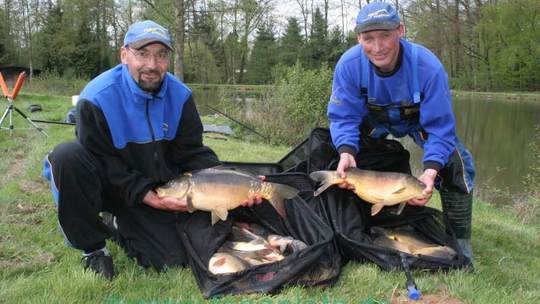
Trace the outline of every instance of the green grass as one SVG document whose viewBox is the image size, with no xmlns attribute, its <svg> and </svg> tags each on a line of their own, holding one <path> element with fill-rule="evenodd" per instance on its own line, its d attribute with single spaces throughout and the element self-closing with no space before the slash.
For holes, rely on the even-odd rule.
<svg viewBox="0 0 540 304">
<path fill-rule="evenodd" d="M 74 138 L 73 127 L 41 124 L 49 134 L 48 138 L 33 130 L 16 130 L 11 137 L 7 131 L 0 131 L 0 169 L 2 173 L 0 184 L 0 303 L 204 303 L 195 280 L 189 269 L 172 269 L 164 273 L 143 269 L 130 259 L 114 244 L 109 244 L 119 275 L 111 283 L 83 270 L 80 253 L 65 246 L 57 227 L 57 218 L 48 186 L 40 176 L 42 159 L 57 143 Z M 476 272 L 471 274 L 456 270 L 445 274 L 414 273 L 416 281 L 423 294 L 436 293 L 442 287 L 452 296 L 466 303 L 540 303 L 540 227 L 523 225 L 519 216 L 508 208 L 503 211 L 492 207 L 489 203 L 475 200 L 474 205 L 473 241 L 476 257 Z M 338 282 L 331 288 L 304 288 L 297 286 L 285 288 L 281 293 L 272 296 L 260 294 L 239 296 L 228 296 L 209 302 L 222 303 L 389 303 L 394 288 L 402 292 L 405 279 L 403 273 L 382 271 L 372 264 L 349 263 L 345 266 Z M 269 146 L 232 139 L 227 141 L 205 138 L 206 143 L 217 151 L 222 160 L 253 162 L 275 162 L 289 151 L 289 147 Z M 70 106 L 70 97 L 49 97 L 21 95 L 15 104 L 26 113 L 28 104 L 37 103 L 42 105 L 44 111 L 30 114 L 33 118 L 48 120 L 62 120 Z M 15 114 L 15 128 L 27 125 Z M 432 204 L 439 207 L 437 199 Z"/>
</svg>

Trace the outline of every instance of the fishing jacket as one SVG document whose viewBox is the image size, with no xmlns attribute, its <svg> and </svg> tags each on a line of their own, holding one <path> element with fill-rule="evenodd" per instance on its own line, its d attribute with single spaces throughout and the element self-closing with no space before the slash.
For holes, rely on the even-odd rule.
<svg viewBox="0 0 540 304">
<path fill-rule="evenodd" d="M 354 46 L 344 53 L 338 62 L 335 69 L 331 97 L 327 112 L 330 122 L 330 129 L 333 143 L 339 152 L 348 152 L 354 154 L 360 151 L 359 140 L 361 134 L 377 138 L 383 138 L 390 134 L 398 138 L 410 135 L 424 150 L 423 162 L 425 168 L 433 168 L 438 171 L 447 164 L 450 155 L 455 149 L 456 136 L 455 131 L 455 121 L 451 104 L 451 97 L 446 73 L 442 64 L 433 53 L 424 47 L 401 39 L 397 66 L 391 73 L 383 73 L 370 63 L 361 46 Z"/>
<path fill-rule="evenodd" d="M 126 65 L 121 64 L 97 76 L 81 92 L 77 106 L 77 140 L 100 161 L 105 171 L 104 174 L 113 186 L 120 190 L 128 205 L 141 204 L 146 193 L 157 186 L 178 176 L 182 172 L 214 166 L 219 164 L 217 157 L 211 149 L 203 146 L 202 139 L 203 128 L 189 88 L 168 73 L 165 76 L 159 92 L 153 95 L 142 90 L 131 76 Z"/>
</svg>

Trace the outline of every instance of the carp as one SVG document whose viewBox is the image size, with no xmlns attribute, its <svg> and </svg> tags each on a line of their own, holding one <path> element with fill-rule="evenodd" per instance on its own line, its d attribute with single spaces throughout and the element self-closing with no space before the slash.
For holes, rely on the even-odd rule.
<svg viewBox="0 0 540 304">
<path fill-rule="evenodd" d="M 209 264 L 209 271 L 215 275 L 224 274 L 229 274 L 239 272 L 244 270 L 250 267 L 248 263 L 237 257 L 233 255 L 226 253 L 222 252 L 218 252 L 213 255 L 210 259 Z"/>
<path fill-rule="evenodd" d="M 372 204 L 371 215 L 375 215 L 385 206 L 391 206 L 401 204 L 398 213 L 399 215 L 405 206 L 407 201 L 414 198 L 417 199 L 425 198 L 422 192 L 426 186 L 425 184 L 413 176 L 408 174 L 393 172 L 387 172 L 366 170 L 355 168 L 348 168 L 346 178 L 341 178 L 336 171 L 325 170 L 321 171 L 317 171 L 310 174 L 311 179 L 323 184 L 313 194 L 317 196 L 331 186 L 345 181 L 354 186 L 354 193 L 363 200 Z"/>
<path fill-rule="evenodd" d="M 167 196 L 174 197 L 178 199 L 186 199 L 189 213 L 195 210 L 211 211 L 211 221 L 213 226 L 219 219 L 225 221 L 228 215 L 228 211 L 236 208 L 240 206 L 242 201 L 256 196 L 260 196 L 269 202 L 281 217 L 285 218 L 286 214 L 285 212 L 284 199 L 290 199 L 297 195 L 299 191 L 292 187 L 286 185 L 262 181 L 258 178 L 249 174 L 232 170 L 224 169 L 216 169 L 210 168 L 187 173 L 175 179 L 156 189 L 157 196 L 161 198 Z"/>
<path fill-rule="evenodd" d="M 383 247 L 392 249 L 414 255 L 421 256 L 426 256 L 450 260 L 454 259 L 457 254 L 455 250 L 448 246 L 442 246 L 426 240 L 412 231 L 406 230 L 401 230 L 385 229 L 377 227 L 371 227 L 371 233 L 376 237 L 372 240 L 374 244 Z"/>
</svg>

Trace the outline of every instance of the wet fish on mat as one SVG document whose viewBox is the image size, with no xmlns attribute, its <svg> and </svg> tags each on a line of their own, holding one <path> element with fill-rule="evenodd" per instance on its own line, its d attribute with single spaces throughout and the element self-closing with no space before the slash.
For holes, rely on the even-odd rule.
<svg viewBox="0 0 540 304">
<path fill-rule="evenodd" d="M 457 254 L 455 250 L 448 246 L 432 246 L 434 247 L 429 247 L 418 249 L 413 252 L 413 254 L 418 255 L 427 256 L 444 259 L 451 260 L 455 258 Z"/>
<path fill-rule="evenodd" d="M 209 262 L 209 266 L 208 268 L 210 272 L 216 275 L 223 274 L 227 274 L 239 272 L 244 270 L 251 266 L 248 263 L 237 257 L 231 254 L 223 252 L 217 252 L 210 258 Z"/>
<path fill-rule="evenodd" d="M 432 247 L 438 245 L 423 238 L 413 231 L 409 230 L 399 229 L 385 229 L 384 234 L 388 237 L 399 242 L 406 244 L 410 248 L 411 252 L 424 248 Z"/>
<path fill-rule="evenodd" d="M 419 255 L 440 258 L 450 260 L 454 259 L 457 254 L 455 250 L 448 246 L 442 246 L 423 239 L 422 237 L 411 231 L 386 229 L 376 227 L 372 227 L 371 231 L 374 236 L 373 243 L 376 245 L 415 255 Z"/>
<path fill-rule="evenodd" d="M 219 252 L 225 252 L 233 255 L 242 259 L 247 262 L 251 265 L 258 265 L 263 264 L 270 263 L 282 260 L 285 258 L 281 253 L 271 246 L 263 239 L 261 240 L 256 240 L 249 242 L 235 242 L 227 241 L 220 247 Z"/>
<path fill-rule="evenodd" d="M 405 206 L 407 201 L 414 198 L 418 199 L 424 198 L 423 191 L 426 186 L 425 184 L 413 176 L 408 174 L 393 172 L 387 172 L 349 168 L 345 178 L 341 178 L 336 171 L 324 170 L 311 173 L 310 177 L 314 180 L 323 184 L 313 194 L 317 196 L 331 186 L 345 181 L 354 186 L 354 193 L 363 200 L 373 204 L 371 211 L 371 216 L 376 215 L 385 206 L 391 206 L 401 204 L 398 213 L 399 215 Z"/>
<path fill-rule="evenodd" d="M 373 242 L 375 245 L 383 247 L 392 249 L 410 254 L 412 254 L 410 247 L 406 244 L 398 241 L 390 237 L 383 235 L 384 236 L 379 236 L 374 239 Z"/>
<path fill-rule="evenodd" d="M 187 199 L 188 211 L 202 210 L 211 212 L 211 217 L 212 225 L 216 223 L 219 219 L 225 221 L 228 215 L 228 211 L 239 207 L 242 201 L 256 196 L 260 196 L 270 202 L 280 216 L 284 218 L 286 216 L 284 203 L 284 199 L 290 199 L 297 195 L 299 191 L 292 187 L 286 185 L 262 181 L 258 178 L 249 174 L 232 170 L 212 168 L 186 173 L 178 178 L 170 181 L 163 186 L 156 189 L 158 197 L 170 196 L 180 199 Z"/>
<path fill-rule="evenodd" d="M 291 254 L 295 252 L 300 251 L 308 247 L 304 242 L 295 239 L 289 236 L 288 237 L 272 234 L 267 237 L 268 244 L 273 247 L 279 249 L 280 252 L 287 255 Z"/>
<path fill-rule="evenodd" d="M 232 242 L 248 242 L 252 243 L 255 241 L 268 245 L 272 248 L 279 251 L 282 254 L 288 255 L 304 249 L 308 247 L 304 242 L 295 239 L 289 236 L 283 236 L 275 234 L 271 234 L 261 226 L 256 224 L 251 224 L 235 222 L 228 240 Z"/>
</svg>

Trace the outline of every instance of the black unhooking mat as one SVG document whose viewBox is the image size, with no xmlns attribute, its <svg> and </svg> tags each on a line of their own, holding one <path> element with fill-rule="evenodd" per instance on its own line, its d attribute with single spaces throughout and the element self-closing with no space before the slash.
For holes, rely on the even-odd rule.
<svg viewBox="0 0 540 304">
<path fill-rule="evenodd" d="M 294 285 L 308 286 L 333 284 L 337 279 L 341 271 L 342 260 L 334 241 L 332 229 L 324 223 L 301 197 L 298 196 L 285 202 L 287 217 L 284 221 L 267 202 L 248 208 L 240 208 L 230 211 L 227 221 L 219 221 L 212 227 L 209 213 L 197 211 L 192 214 L 184 214 L 179 221 L 179 231 L 187 254 L 190 267 L 205 298 L 221 295 L 259 292 L 268 293 L 275 293 L 285 286 Z M 274 234 L 290 236 L 307 244 L 307 248 L 289 255 L 283 260 L 269 264 L 259 265 L 236 273 L 224 275 L 214 275 L 208 271 L 208 263 L 211 257 L 226 240 L 231 231 L 233 222 L 255 223 Z M 268 181 L 290 184 L 302 190 L 308 190 L 310 194 L 312 189 L 311 180 L 303 173 L 277 174 L 282 171 L 282 167 L 277 164 L 229 163 L 224 165 L 227 169 L 237 169 L 255 174 L 266 175 Z"/>
<path fill-rule="evenodd" d="M 420 207 L 407 205 L 401 215 L 395 215 L 397 208 L 391 207 L 386 207 L 374 217 L 370 215 L 371 204 L 363 201 L 355 195 L 352 191 L 344 190 L 334 186 L 326 190 L 318 197 L 304 197 L 313 209 L 334 231 L 337 244 L 344 260 L 354 260 L 375 263 L 384 270 L 401 269 L 403 265 L 401 261 L 402 255 L 411 268 L 426 270 L 443 270 L 464 267 L 467 263 L 458 246 L 454 235 L 441 211 L 428 207 Z M 335 170 L 339 161 L 339 157 L 332 144 L 328 129 L 316 128 L 311 132 L 310 136 L 283 158 L 278 164 L 287 172 L 299 172 L 308 174 L 320 170 Z M 376 236 L 371 232 L 378 228 L 387 228 L 410 231 L 422 238 L 437 244 L 448 246 L 457 251 L 457 256 L 451 259 L 447 258 L 439 258 L 409 254 L 400 255 L 399 251 L 375 245 L 373 241 Z M 360 144 L 367 148 L 366 141 L 370 140 L 370 149 L 363 149 L 361 157 L 356 159 L 358 167 L 364 169 L 410 173 L 409 154 L 398 141 L 383 139 L 376 140 L 363 138 Z"/>
</svg>

